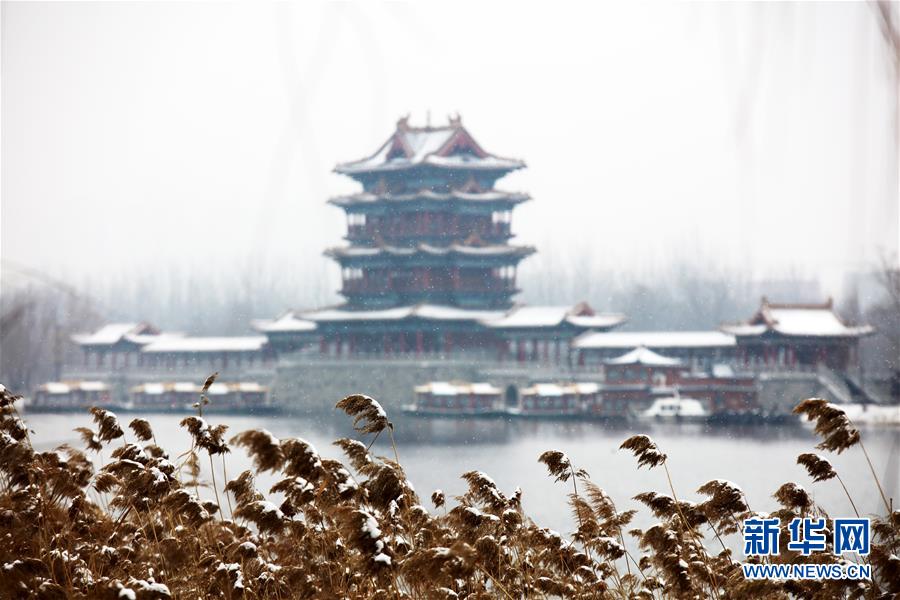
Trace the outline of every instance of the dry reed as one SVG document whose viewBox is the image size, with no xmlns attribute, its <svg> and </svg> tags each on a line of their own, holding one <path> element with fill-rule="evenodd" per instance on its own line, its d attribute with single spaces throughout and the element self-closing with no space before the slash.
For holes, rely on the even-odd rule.
<svg viewBox="0 0 900 600">
<path fill-rule="evenodd" d="M 621 445 L 636 455 L 639 466 L 664 467 L 670 487 L 667 494 L 649 490 L 635 497 L 659 521 L 645 529 L 628 529 L 637 511 L 618 511 L 612 499 L 562 452 L 552 449 L 538 457 L 554 479 L 572 485 L 569 500 L 576 528 L 569 538 L 535 524 L 523 510 L 521 489 L 508 494 L 480 470 L 463 473 L 467 491 L 453 500 L 437 489 L 430 496 L 440 515 L 425 509 L 398 461 L 375 456 L 364 442 L 344 438 L 336 442 L 350 464 L 322 457 L 313 446 L 301 438 L 279 439 L 264 430 L 242 432 L 229 441 L 249 453 L 256 473 L 272 472 L 277 480 L 268 492 L 283 499 L 280 504 L 256 488 L 255 471 L 246 471 L 218 486 L 200 481 L 199 453 L 207 453 L 214 478 L 213 456 L 229 453 L 225 425 L 209 425 L 201 416 L 214 375 L 207 380 L 197 414 L 181 421 L 192 439 L 192 449 L 173 460 L 155 442 L 150 422 L 137 418 L 129 424 L 137 442 L 129 442 L 114 413 L 92 408 L 95 427 L 78 429 L 87 452 L 108 454 L 109 461 L 99 469 L 84 451 L 68 447 L 37 453 L 14 406 L 19 398 L 0 388 L 0 585 L 0 598 L 121 598 L 138 600 L 176 598 L 609 598 L 887 598 L 900 592 L 900 514 L 896 510 L 873 520 L 872 581 L 745 581 L 722 537 L 739 534 L 741 520 L 753 514 L 741 488 L 726 480 L 712 480 L 699 488 L 700 504 L 679 500 L 668 476 L 667 457 L 648 436 L 632 436 Z M 806 400 L 797 411 L 816 419 L 823 449 L 840 452 L 859 442 L 859 433 L 827 403 Z M 378 435 L 393 428 L 383 408 L 368 396 L 352 395 L 338 403 L 361 433 Z M 771 514 L 782 519 L 825 513 L 799 484 L 787 482 L 774 493 L 782 508 Z M 838 477 L 826 459 L 806 453 L 797 458 L 816 483 Z M 786 551 L 773 562 L 836 562 L 839 558 L 827 553 L 804 557 Z M 208 484 L 232 506 L 227 519 L 219 502 L 203 501 L 198 490 Z"/>
</svg>

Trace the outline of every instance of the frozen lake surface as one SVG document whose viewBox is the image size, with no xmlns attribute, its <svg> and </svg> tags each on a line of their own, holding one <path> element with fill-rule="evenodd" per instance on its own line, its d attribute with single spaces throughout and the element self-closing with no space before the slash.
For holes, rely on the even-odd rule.
<svg viewBox="0 0 900 600">
<path fill-rule="evenodd" d="M 593 480 L 611 495 L 619 509 L 642 508 L 637 526 L 646 526 L 652 519 L 633 498 L 639 492 L 651 490 L 669 494 L 663 469 L 637 469 L 634 456 L 617 448 L 624 439 L 636 433 L 648 433 L 669 457 L 669 465 L 679 499 L 700 500 L 694 491 L 705 482 L 721 477 L 742 486 L 753 510 L 770 511 L 777 506 L 771 495 L 783 482 L 794 481 L 804 486 L 832 517 L 852 516 L 851 508 L 837 481 L 813 483 L 803 468 L 795 463 L 798 453 L 818 452 L 830 460 L 849 488 L 862 513 L 884 512 L 862 452 L 857 446 L 839 455 L 814 450 L 817 440 L 810 428 L 802 426 L 714 426 L 683 424 L 637 424 L 616 426 L 594 422 L 417 419 L 397 415 L 394 419 L 399 458 L 425 506 L 433 510 L 429 497 L 434 488 L 443 489 L 448 498 L 463 492 L 466 486 L 459 476 L 468 470 L 484 470 L 506 492 L 522 487 L 525 511 L 539 524 L 569 534 L 575 527 L 565 499 L 571 487 L 554 482 L 536 458 L 547 449 L 565 450 L 576 466 L 586 468 Z M 339 449 L 330 443 L 339 437 L 356 437 L 345 414 L 322 417 L 207 415 L 210 424 L 226 423 L 229 427 L 229 436 L 248 429 L 266 428 L 279 438 L 301 437 L 314 444 L 322 455 L 344 460 Z M 863 427 L 861 435 L 889 496 L 898 499 L 898 453 L 900 449 L 900 428 Z M 89 414 L 27 414 L 28 426 L 35 431 L 35 445 L 43 451 L 64 443 L 82 447 L 73 427 L 92 426 Z M 188 433 L 178 423 L 185 415 L 121 413 L 122 427 L 138 415 L 149 419 L 160 444 L 174 457 L 191 447 Z M 250 461 L 237 447 L 227 458 L 230 477 L 250 467 Z M 374 448 L 379 455 L 393 456 L 386 439 L 379 439 Z M 262 476 L 258 481 L 259 491 L 266 492 L 274 479 Z"/>
</svg>

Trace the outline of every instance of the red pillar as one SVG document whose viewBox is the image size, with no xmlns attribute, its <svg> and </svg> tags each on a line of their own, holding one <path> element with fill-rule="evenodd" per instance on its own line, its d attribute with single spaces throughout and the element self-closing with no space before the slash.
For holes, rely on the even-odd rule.
<svg viewBox="0 0 900 600">
<path fill-rule="evenodd" d="M 416 355 L 420 357 L 423 352 L 424 343 L 423 336 L 423 332 L 419 329 L 416 333 Z"/>
<path fill-rule="evenodd" d="M 521 363 L 525 361 L 525 351 L 524 340 L 520 339 L 516 341 L 517 347 L 517 361 Z"/>
</svg>

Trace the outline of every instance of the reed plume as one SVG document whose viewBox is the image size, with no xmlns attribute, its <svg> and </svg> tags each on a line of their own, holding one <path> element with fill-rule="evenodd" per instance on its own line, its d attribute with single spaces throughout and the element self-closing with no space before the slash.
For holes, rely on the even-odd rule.
<svg viewBox="0 0 900 600">
<path fill-rule="evenodd" d="M 754 581 L 743 579 L 722 538 L 740 533 L 739 521 L 752 514 L 742 489 L 730 481 L 715 478 L 699 487 L 703 502 L 680 501 L 668 475 L 667 458 L 647 436 L 633 436 L 620 446 L 638 457 L 638 466 L 665 468 L 669 492 L 647 490 L 636 495 L 641 511 L 654 521 L 647 528 L 629 530 L 637 510 L 618 511 L 612 498 L 560 450 L 545 451 L 538 458 L 555 480 L 572 484 L 567 498 L 577 525 L 563 534 L 538 525 L 525 511 L 521 489 L 505 494 L 489 475 L 474 469 L 462 473 L 463 493 L 451 500 L 439 489 L 429 495 L 438 513 L 425 509 L 399 462 L 375 455 L 363 442 L 347 438 L 336 441 L 347 463 L 322 455 L 303 438 L 279 439 L 264 430 L 240 432 L 229 441 L 248 455 L 254 467 L 227 481 L 225 489 L 236 505 L 227 519 L 200 480 L 199 450 L 226 458 L 225 425 L 210 426 L 199 413 L 183 420 L 192 448 L 171 462 L 167 450 L 155 444 L 149 420 L 135 419 L 128 425 L 135 437 L 110 446 L 125 435 L 114 414 L 96 408 L 91 414 L 97 429 L 79 428 L 82 446 L 37 451 L 31 446 L 29 431 L 12 406 L 17 399 L 0 386 L 0 540 L 0 598 L 107 598 L 300 599 L 565 598 L 587 599 L 810 598 L 850 597 L 878 600 L 900 593 L 900 510 L 872 518 L 872 581 Z M 392 427 L 378 405 L 359 395 L 341 401 L 360 433 L 379 433 Z M 774 493 L 782 507 L 771 514 L 785 522 L 794 516 L 824 512 L 798 483 L 786 483 Z M 817 482 L 839 477 L 826 459 L 806 453 L 797 459 Z M 806 557 L 787 551 L 770 560 L 836 564 L 843 560 L 827 552 Z M 275 479 L 266 494 L 257 489 L 255 474 L 268 473 Z M 722 545 L 721 553 L 707 548 L 707 526 Z"/>
<path fill-rule="evenodd" d="M 655 443 L 647 435 L 636 435 L 627 439 L 620 445 L 620 449 L 630 450 L 638 460 L 638 466 L 646 466 L 651 468 L 665 463 L 667 456 L 660 451 Z"/>
</svg>

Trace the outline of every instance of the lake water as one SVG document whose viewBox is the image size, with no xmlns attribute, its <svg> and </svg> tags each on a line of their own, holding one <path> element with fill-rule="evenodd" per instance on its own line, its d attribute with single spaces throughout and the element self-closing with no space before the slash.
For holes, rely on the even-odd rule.
<svg viewBox="0 0 900 600">
<path fill-rule="evenodd" d="M 665 473 L 660 469 L 637 469 L 634 457 L 617 446 L 633 433 L 648 433 L 669 457 L 669 466 L 679 499 L 700 500 L 695 490 L 710 479 L 725 478 L 743 487 L 753 510 L 769 511 L 777 507 L 771 495 L 782 484 L 791 480 L 804 486 L 831 516 L 852 516 L 852 510 L 837 481 L 813 483 L 796 460 L 798 453 L 815 452 L 816 437 L 810 428 L 803 426 L 712 426 L 685 424 L 640 424 L 615 426 L 596 422 L 500 420 L 459 420 L 419 419 L 400 416 L 393 419 L 400 460 L 425 505 L 433 510 L 428 496 L 438 487 L 450 497 L 466 490 L 460 475 L 468 470 L 480 470 L 490 475 L 505 492 L 522 487 L 524 509 L 537 523 L 567 534 L 573 530 L 573 520 L 565 500 L 570 487 L 553 481 L 536 458 L 547 449 L 565 450 L 576 466 L 586 468 L 593 480 L 610 494 L 620 509 L 642 508 L 637 525 L 646 526 L 652 519 L 633 498 L 639 492 L 651 490 L 669 494 Z M 355 436 L 348 419 L 342 413 L 324 417 L 207 415 L 208 422 L 229 424 L 229 434 L 255 428 L 266 428 L 278 437 L 301 437 L 314 444 L 322 455 L 342 459 L 339 449 L 330 443 L 336 438 Z M 820 452 L 830 460 L 844 480 L 862 513 L 884 512 L 873 480 L 860 448 L 854 447 L 840 455 Z M 863 428 L 862 438 L 889 495 L 898 498 L 898 453 L 900 449 L 900 428 Z M 81 447 L 74 427 L 91 425 L 89 414 L 69 414 L 34 414 L 25 416 L 37 447 L 43 450 L 65 443 Z M 190 448 L 190 437 L 178 424 L 184 415 L 159 414 L 143 415 L 121 413 L 122 426 L 138 415 L 149 419 L 159 442 L 173 457 Z M 250 466 L 250 460 L 236 447 L 228 459 L 228 473 L 232 477 Z M 379 455 L 392 456 L 391 447 L 379 439 L 374 448 Z M 266 493 L 273 478 L 261 477 L 257 488 Z"/>
</svg>

